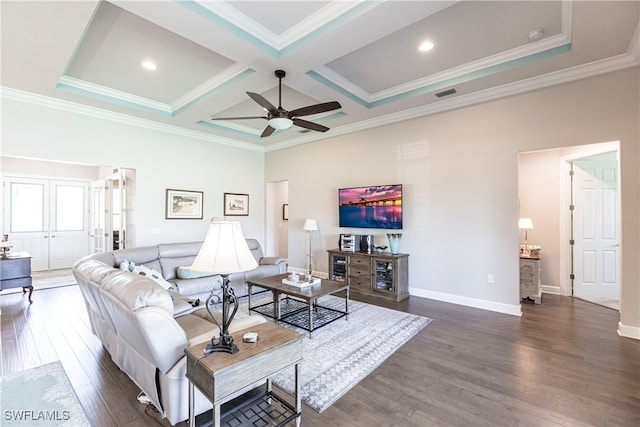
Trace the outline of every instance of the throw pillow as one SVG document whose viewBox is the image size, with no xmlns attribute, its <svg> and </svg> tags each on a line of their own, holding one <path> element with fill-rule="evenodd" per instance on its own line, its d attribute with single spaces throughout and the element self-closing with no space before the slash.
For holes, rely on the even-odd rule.
<svg viewBox="0 0 640 427">
<path fill-rule="evenodd" d="M 135 262 L 130 262 L 126 260 L 124 260 L 124 261 L 120 263 L 119 268 L 124 271 L 128 271 L 133 272 L 135 268 Z"/>
<path fill-rule="evenodd" d="M 191 270 L 190 266 L 183 266 L 177 268 L 177 274 L 178 278 L 183 279 L 191 279 L 203 277 L 206 277 L 214 275 L 213 273 L 207 273 L 195 272 Z"/>
<path fill-rule="evenodd" d="M 133 272 L 147 277 L 155 282 L 167 290 L 171 290 L 176 291 L 175 286 L 171 283 L 165 280 L 160 273 L 150 268 L 143 265 L 135 265 Z"/>
</svg>

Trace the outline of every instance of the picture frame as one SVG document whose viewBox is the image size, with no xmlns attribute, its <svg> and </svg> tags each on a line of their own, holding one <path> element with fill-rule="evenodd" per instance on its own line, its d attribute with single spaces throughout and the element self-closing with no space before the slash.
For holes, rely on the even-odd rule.
<svg viewBox="0 0 640 427">
<path fill-rule="evenodd" d="M 203 191 L 197 191 L 170 189 L 166 189 L 165 219 L 203 219 Z"/>
<path fill-rule="evenodd" d="M 284 220 L 288 220 L 289 218 L 289 213 L 288 204 L 283 204 L 282 209 L 282 219 Z"/>
<path fill-rule="evenodd" d="M 249 194 L 229 193 L 224 193 L 224 216 L 249 216 Z"/>
</svg>

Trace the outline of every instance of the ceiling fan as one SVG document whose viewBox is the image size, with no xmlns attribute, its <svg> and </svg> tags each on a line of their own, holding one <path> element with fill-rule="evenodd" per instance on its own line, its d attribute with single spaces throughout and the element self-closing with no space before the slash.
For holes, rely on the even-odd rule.
<svg viewBox="0 0 640 427">
<path fill-rule="evenodd" d="M 232 117 L 222 118 L 212 117 L 211 120 L 233 120 L 256 119 L 266 119 L 269 123 L 260 136 L 265 137 L 272 135 L 275 130 L 283 130 L 288 128 L 293 125 L 312 130 L 322 132 L 326 132 L 329 128 L 320 124 L 297 118 L 300 117 L 330 111 L 341 108 L 340 102 L 335 101 L 316 104 L 289 111 L 284 109 L 281 104 L 282 92 L 282 80 L 286 75 L 285 71 L 281 70 L 276 70 L 275 75 L 279 80 L 279 104 L 277 108 L 262 96 L 259 93 L 247 92 L 250 97 L 267 111 L 267 116 L 239 117 Z"/>
</svg>

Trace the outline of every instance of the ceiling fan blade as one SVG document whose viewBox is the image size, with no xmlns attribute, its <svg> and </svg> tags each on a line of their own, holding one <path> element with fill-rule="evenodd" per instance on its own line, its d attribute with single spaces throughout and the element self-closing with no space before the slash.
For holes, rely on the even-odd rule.
<svg viewBox="0 0 640 427">
<path fill-rule="evenodd" d="M 316 123 L 300 119 L 294 118 L 292 120 L 294 125 L 305 128 L 310 129 L 315 131 L 324 132 L 328 131 L 331 128 Z"/>
<path fill-rule="evenodd" d="M 278 111 L 276 107 L 274 106 L 267 100 L 261 95 L 256 93 L 250 92 L 246 92 L 253 100 L 261 106 L 268 111 L 273 113 Z"/>
<path fill-rule="evenodd" d="M 264 129 L 264 130 L 262 134 L 261 133 L 261 137 L 267 137 L 274 133 L 275 130 L 277 130 L 269 125 Z"/>
<path fill-rule="evenodd" d="M 236 120 L 255 119 L 264 119 L 268 120 L 268 117 L 264 116 L 255 116 L 251 117 L 212 117 L 209 119 L 214 120 Z"/>
<path fill-rule="evenodd" d="M 303 116 L 315 114 L 330 111 L 341 108 L 341 104 L 336 101 L 321 103 L 293 110 L 288 113 L 290 118 Z"/>
</svg>

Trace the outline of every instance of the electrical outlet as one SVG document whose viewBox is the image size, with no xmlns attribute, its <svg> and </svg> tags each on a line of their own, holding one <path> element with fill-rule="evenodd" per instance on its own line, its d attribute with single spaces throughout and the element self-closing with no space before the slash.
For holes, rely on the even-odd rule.
<svg viewBox="0 0 640 427">
<path fill-rule="evenodd" d="M 494 283 L 494 275 L 490 274 L 489 273 L 487 280 L 488 283 Z"/>
</svg>

